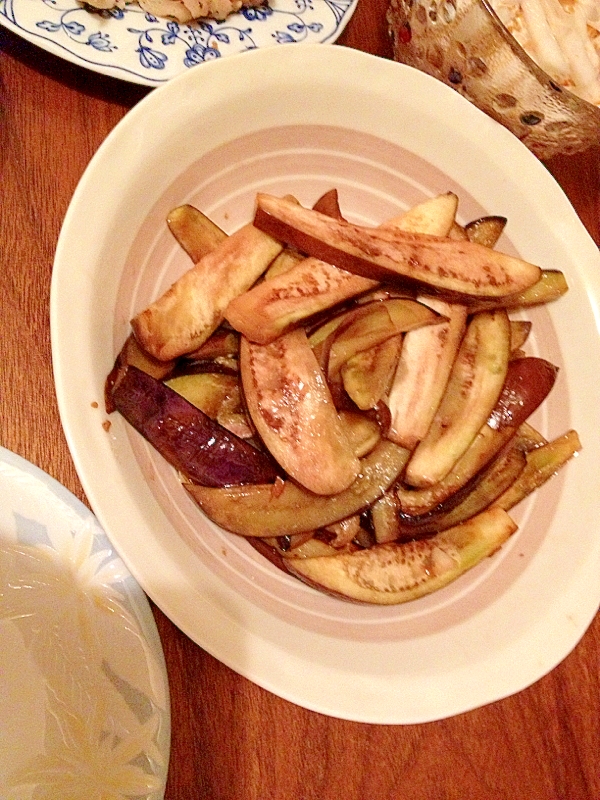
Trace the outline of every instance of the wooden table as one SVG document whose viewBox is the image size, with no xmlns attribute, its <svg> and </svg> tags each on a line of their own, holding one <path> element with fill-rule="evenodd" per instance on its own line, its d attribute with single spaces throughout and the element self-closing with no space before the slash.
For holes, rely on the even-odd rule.
<svg viewBox="0 0 600 800">
<path fill-rule="evenodd" d="M 283 701 L 232 672 L 185 637 L 158 609 L 154 610 L 168 666 L 172 703 L 172 751 L 166 796 L 170 800 L 504 800 L 599 800 L 600 788 L 600 615 L 571 655 L 549 675 L 516 696 L 445 721 L 404 727 L 357 724 L 325 717 Z M 68 202 L 87 163 L 110 130 L 147 93 L 147 89 L 91 73 L 49 55 L 1 29 L 0 34 L 1 213 L 0 218 L 0 444 L 37 464 L 85 501 L 59 422 L 52 375 L 49 333 L 49 287 L 55 245 Z M 548 166 L 563 187 L 596 242 L 600 243 L 600 151 L 599 147 L 579 156 L 555 159 Z M 339 43 L 390 57 L 385 20 L 386 0 L 362 0 Z"/>
</svg>

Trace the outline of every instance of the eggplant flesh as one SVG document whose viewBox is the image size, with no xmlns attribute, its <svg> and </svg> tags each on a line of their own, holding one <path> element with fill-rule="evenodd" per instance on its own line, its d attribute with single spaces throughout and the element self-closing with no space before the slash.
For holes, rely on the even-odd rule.
<svg viewBox="0 0 600 800">
<path fill-rule="evenodd" d="M 418 516 L 429 512 L 454 495 L 466 485 L 489 464 L 516 434 L 520 435 L 525 422 L 548 395 L 556 379 L 557 369 L 546 360 L 535 357 L 526 357 L 509 362 L 505 383 L 495 407 L 470 446 L 445 478 L 432 486 L 422 489 L 411 489 L 400 485 L 397 490 L 402 512 L 412 516 Z"/>
<path fill-rule="evenodd" d="M 399 537 L 405 539 L 431 535 L 465 521 L 486 509 L 516 481 L 526 467 L 526 454 L 518 447 L 517 443 L 513 443 L 506 452 L 502 452 L 491 465 L 447 501 L 432 511 L 423 515 L 414 517 L 399 512 Z"/>
<path fill-rule="evenodd" d="M 461 242 L 443 237 L 425 236 L 384 228 L 370 229 L 335 220 L 270 195 L 258 193 L 254 224 L 263 231 L 294 246 L 310 255 L 349 271 L 376 280 L 402 280 L 432 287 L 440 291 L 472 298 L 481 296 L 496 297 L 514 294 L 536 283 L 542 271 L 535 265 L 497 252 L 472 242 Z"/>
<path fill-rule="evenodd" d="M 289 572 L 315 588 L 345 599 L 369 604 L 390 605 L 408 602 L 443 588 L 499 549 L 516 530 L 516 523 L 501 509 L 496 507 L 487 510 L 465 522 L 427 539 L 405 542 L 392 542 L 376 545 L 369 549 L 309 559 L 287 559 L 285 565 Z"/>
<path fill-rule="evenodd" d="M 221 487 L 251 483 L 272 483 L 277 479 L 278 472 L 271 458 L 224 428 L 169 387 L 133 366 L 128 366 L 121 375 L 112 392 L 113 407 L 174 467 L 190 480 L 206 486 Z"/>
</svg>

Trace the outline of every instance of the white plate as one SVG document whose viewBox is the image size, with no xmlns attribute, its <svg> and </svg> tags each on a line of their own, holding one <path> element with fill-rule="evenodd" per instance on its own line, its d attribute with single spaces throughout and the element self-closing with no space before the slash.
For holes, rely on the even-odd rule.
<svg viewBox="0 0 600 800">
<path fill-rule="evenodd" d="M 104 797 L 158 800 L 163 797 L 169 756 L 170 728 L 168 685 L 161 645 L 148 601 L 123 564 L 90 511 L 62 486 L 29 462 L 0 447 L 0 691 L 0 784 L 4 800 L 26 800 L 35 796 L 87 798 L 96 792 Z"/>
<path fill-rule="evenodd" d="M 355 10 L 358 0 L 272 0 L 268 7 L 245 9 L 220 22 L 209 20 L 198 23 L 182 24 L 146 13 L 136 5 L 91 14 L 76 0 L 0 0 L 0 24 L 47 51 L 93 71 L 142 85 L 157 86 L 195 66 L 235 53 L 289 43 L 315 43 L 334 42 L 344 29 Z"/>
<path fill-rule="evenodd" d="M 452 715 L 514 693 L 548 672 L 572 650 L 596 612 L 600 597 L 600 547 L 598 505 L 600 429 L 595 416 L 600 403 L 598 328 L 600 287 L 600 258 L 596 247 L 548 171 L 511 134 L 444 85 L 408 67 L 335 45 L 263 50 L 218 62 L 180 77 L 142 101 L 117 127 L 94 157 L 74 195 L 57 247 L 51 297 L 52 344 L 58 400 L 70 448 L 90 502 L 119 552 L 148 594 L 183 631 L 230 667 L 279 695 L 321 713 L 376 723 L 413 723 Z M 115 414 L 107 433 L 102 402 L 104 380 L 127 334 L 129 320 L 189 265 L 164 224 L 167 212 L 179 203 L 194 202 L 229 231 L 251 218 L 255 191 L 290 192 L 307 204 L 331 186 L 338 186 L 343 211 L 357 221 L 376 223 L 428 196 L 452 189 L 459 194 L 462 223 L 486 212 L 510 217 L 503 246 L 545 266 L 564 269 L 572 289 L 559 303 L 531 312 L 535 332 L 529 349 L 560 365 L 560 378 L 536 423 L 548 437 L 576 427 L 584 443 L 583 453 L 517 513 L 522 527 L 500 553 L 447 588 L 427 598 L 393 608 L 357 606 L 325 596 L 277 570 L 242 540 L 206 522 L 163 461 Z"/>
</svg>

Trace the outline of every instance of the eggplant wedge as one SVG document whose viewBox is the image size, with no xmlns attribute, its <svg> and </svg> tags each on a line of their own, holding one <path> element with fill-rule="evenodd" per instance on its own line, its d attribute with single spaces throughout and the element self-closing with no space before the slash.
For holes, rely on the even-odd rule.
<svg viewBox="0 0 600 800">
<path fill-rule="evenodd" d="M 403 336 L 399 334 L 358 353 L 350 358 L 341 369 L 342 382 L 346 392 L 360 410 L 367 410 L 376 406 L 387 394 L 395 372 L 397 361 L 403 345 Z"/>
<path fill-rule="evenodd" d="M 433 511 L 418 517 L 410 517 L 404 514 L 399 513 L 399 532 L 402 539 L 417 538 L 431 535 L 465 521 L 489 507 L 518 480 L 526 467 L 527 457 L 516 441 L 513 446 L 499 454 L 481 475 L 476 476 L 473 482 L 451 498 L 448 509 L 443 503 Z"/>
<path fill-rule="evenodd" d="M 502 216 L 494 215 L 489 215 L 470 221 L 465 227 L 465 232 L 469 240 L 490 248 L 495 247 L 507 223 L 507 218 Z"/>
<path fill-rule="evenodd" d="M 175 361 L 160 361 L 147 354 L 140 346 L 134 336 L 130 334 L 123 345 L 105 382 L 105 389 L 104 398 L 106 411 L 110 414 L 115 410 L 112 394 L 115 384 L 128 365 L 134 366 L 158 380 L 166 378 L 172 371 L 175 365 Z"/>
<path fill-rule="evenodd" d="M 529 357 L 510 362 L 502 392 L 495 407 L 470 446 L 444 479 L 429 488 L 417 490 L 400 485 L 396 488 L 402 511 L 408 515 L 417 516 L 430 511 L 457 493 L 495 458 L 498 453 L 516 436 L 522 436 L 525 441 L 532 441 L 532 447 L 544 443 L 543 437 L 533 438 L 533 431 L 525 422 L 552 390 L 558 370 L 544 359 Z"/>
<path fill-rule="evenodd" d="M 375 347 L 390 338 L 426 325 L 438 325 L 444 318 L 427 306 L 409 298 L 395 298 L 389 300 L 377 301 L 358 307 L 344 318 L 343 322 L 335 329 L 327 346 L 328 354 L 328 379 L 334 379 L 349 360 L 357 354 Z"/>
<path fill-rule="evenodd" d="M 270 483 L 276 480 L 278 473 L 271 457 L 225 429 L 168 386 L 133 366 L 128 366 L 121 374 L 112 391 L 112 400 L 117 411 L 174 467 L 188 479 L 212 487 L 220 487 L 250 483 Z"/>
<path fill-rule="evenodd" d="M 167 226 L 179 244 L 191 259 L 194 264 L 218 246 L 227 238 L 227 234 L 207 216 L 192 205 L 184 204 L 173 209 L 167 216 Z"/>
<path fill-rule="evenodd" d="M 303 329 L 297 329 L 284 335 L 268 345 L 257 345 L 242 337 L 240 345 L 240 368 L 243 392 L 250 417 L 267 448 L 289 476 L 314 493 L 322 495 L 336 494 L 348 488 L 358 474 L 359 464 L 336 410 L 328 386 Z"/>
<path fill-rule="evenodd" d="M 447 192 L 427 199 L 413 206 L 399 215 L 381 224 L 380 229 L 394 229 L 443 237 L 448 235 L 454 223 L 458 205 L 458 196 L 452 192 Z"/>
<path fill-rule="evenodd" d="M 426 434 L 415 449 L 407 467 L 406 482 L 411 486 L 422 488 L 433 485 L 443 479 L 467 449 L 494 408 L 501 394 L 507 373 L 510 355 L 510 325 L 506 311 L 498 310 L 493 312 L 482 312 L 473 316 L 464 335 L 450 374 L 443 397 Z"/>
<path fill-rule="evenodd" d="M 341 270 L 318 259 L 308 258 L 299 261 L 289 269 L 272 277 L 231 301 L 225 312 L 225 317 L 231 326 L 252 341 L 262 344 L 269 343 L 301 321 L 356 295 L 363 293 L 376 286 L 376 282 Z"/>
<path fill-rule="evenodd" d="M 233 486 L 226 488 L 211 488 L 188 483 L 183 485 L 204 512 L 211 520 L 225 529 L 243 536 L 269 538 L 296 534 L 319 529 L 361 512 L 396 482 L 405 465 L 410 452 L 388 441 L 382 440 L 361 462 L 358 476 L 348 489 L 334 496 L 319 496 L 288 480 L 273 485 Z"/>
<path fill-rule="evenodd" d="M 487 510 L 467 521 L 427 539 L 379 544 L 364 550 L 302 560 L 286 561 L 286 566 L 292 574 L 316 588 L 349 600 L 371 604 L 390 605 L 408 602 L 443 588 L 499 549 L 516 530 L 517 526 L 504 510 L 496 507 Z"/>
<path fill-rule="evenodd" d="M 330 218 L 281 198 L 259 193 L 254 220 L 256 227 L 314 257 L 367 278 L 382 281 L 408 281 L 421 287 L 428 286 L 442 293 L 467 297 L 502 297 L 520 292 L 536 283 L 542 274 L 539 267 L 523 260 L 503 254 L 473 242 L 406 232 L 387 228 L 369 228 Z"/>
<path fill-rule="evenodd" d="M 185 273 L 158 299 L 131 321 L 135 336 L 146 351 L 159 360 L 169 360 L 186 354 L 200 347 L 223 321 L 223 314 L 231 300 L 251 287 L 282 249 L 281 244 L 249 224 L 244 226 L 227 238 Z"/>
<path fill-rule="evenodd" d="M 559 469 L 578 453 L 581 449 L 581 444 L 578 434 L 573 429 L 561 436 L 527 452 L 525 468 L 517 480 L 496 500 L 494 504 L 508 511 L 513 507 L 555 475 Z"/>
<path fill-rule="evenodd" d="M 452 304 L 429 297 L 423 301 L 444 318 L 439 325 L 418 328 L 406 334 L 388 399 L 392 419 L 389 438 L 399 444 L 412 450 L 423 439 L 430 427 L 443 395 L 466 328 L 467 310 L 464 305 Z"/>
<path fill-rule="evenodd" d="M 230 325 L 251 340 L 263 344 L 268 343 L 304 320 L 353 297 L 363 294 L 377 286 L 378 282 L 352 273 L 316 258 L 307 258 L 297 263 L 284 272 L 270 268 L 266 276 L 268 279 L 232 301 L 226 310 L 225 316 Z M 458 201 L 456 195 L 448 193 L 427 200 L 383 224 L 382 228 L 444 236 L 452 225 Z M 331 214 L 333 218 L 342 219 L 341 215 Z"/>
<path fill-rule="evenodd" d="M 511 296 L 495 299 L 481 299 L 474 304 L 470 304 L 470 311 L 474 313 L 481 310 L 489 310 L 493 308 L 501 307 L 509 310 L 514 309 L 527 308 L 552 302 L 565 294 L 568 290 L 568 285 L 564 273 L 557 270 L 542 270 L 539 280 L 528 288 Z"/>
</svg>

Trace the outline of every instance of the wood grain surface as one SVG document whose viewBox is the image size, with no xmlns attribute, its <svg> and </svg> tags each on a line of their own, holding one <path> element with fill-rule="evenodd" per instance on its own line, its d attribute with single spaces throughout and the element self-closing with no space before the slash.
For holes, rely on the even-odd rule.
<svg viewBox="0 0 600 800">
<path fill-rule="evenodd" d="M 168 667 L 172 704 L 172 750 L 166 794 L 168 800 L 441 800 L 599 800 L 600 788 L 600 616 L 596 619 L 574 651 L 551 673 L 517 695 L 451 719 L 422 725 L 382 726 L 353 723 L 322 716 L 280 699 L 232 672 L 184 636 L 158 609 L 154 609 Z M 54 249 L 67 205 L 87 163 L 110 130 L 150 90 L 91 73 L 48 54 L 0 28 L 0 192 L 0 444 L 37 464 L 86 502 L 59 421 L 52 374 L 49 326 L 49 292 Z M 580 155 L 556 159 L 547 165 L 558 180 L 596 242 L 600 243 L 600 147 Z M 385 21 L 386 0 L 363 0 L 338 43 L 390 58 L 391 52 Z"/>
</svg>

